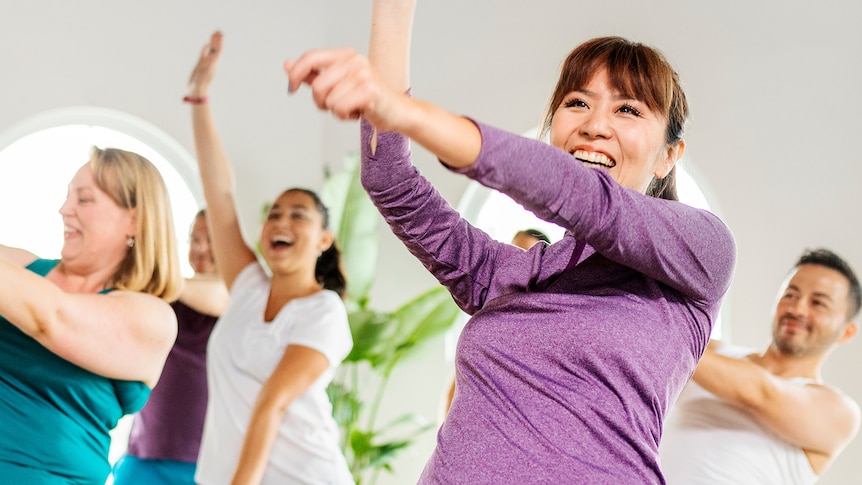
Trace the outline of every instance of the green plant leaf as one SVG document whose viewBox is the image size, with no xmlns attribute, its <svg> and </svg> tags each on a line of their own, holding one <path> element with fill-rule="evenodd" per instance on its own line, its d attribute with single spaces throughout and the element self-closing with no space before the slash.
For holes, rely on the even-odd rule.
<svg viewBox="0 0 862 485">
<path fill-rule="evenodd" d="M 353 469 L 354 475 L 360 475 L 365 470 L 371 468 L 383 468 L 391 472 L 391 462 L 401 450 L 406 448 L 422 433 L 434 426 L 419 415 L 407 413 L 380 430 L 374 431 L 353 430 L 350 434 L 350 446 L 353 453 L 355 467 Z M 381 435 L 385 433 L 391 434 L 396 427 L 401 431 L 401 435 L 396 439 L 387 439 Z M 404 431 L 405 425 L 410 425 L 408 431 Z"/>
<path fill-rule="evenodd" d="M 403 430 L 407 424 L 413 430 L 404 435 L 402 431 L 403 437 L 410 438 L 414 438 L 423 432 L 435 425 L 421 415 L 411 413 L 403 415 L 377 431 L 377 435 L 389 434 L 394 432 L 393 430 Z"/>
<path fill-rule="evenodd" d="M 348 388 L 339 382 L 331 382 L 326 391 L 332 405 L 333 411 L 333 416 L 337 424 L 343 429 L 351 427 L 358 420 L 363 404 L 357 392 Z"/>
<path fill-rule="evenodd" d="M 362 309 L 367 303 L 367 297 L 373 282 L 377 262 L 380 215 L 361 185 L 359 154 L 350 154 L 344 158 L 344 171 L 327 174 L 321 193 L 321 197 L 330 209 L 330 227 L 342 252 L 343 266 L 348 282 L 348 305 Z"/>
<path fill-rule="evenodd" d="M 334 235 L 337 239 L 343 212 L 349 190 L 351 179 L 354 175 L 351 170 L 344 170 L 333 172 L 327 167 L 324 170 L 324 181 L 320 193 L 321 199 L 329 210 L 329 226 Z M 347 157 L 344 162 L 347 163 Z"/>
<path fill-rule="evenodd" d="M 375 350 L 369 357 L 370 364 L 385 376 L 389 375 L 395 364 L 402 358 L 412 353 L 424 342 L 450 328 L 459 316 L 460 312 L 446 289 L 442 287 L 436 287 L 421 294 L 394 311 L 391 316 L 391 321 L 383 324 L 385 328 L 380 329 L 377 338 L 382 341 L 376 343 Z"/>
<path fill-rule="evenodd" d="M 360 310 L 349 313 L 348 317 L 354 344 L 350 354 L 346 357 L 344 362 L 356 362 L 365 361 L 374 362 L 385 349 L 386 345 L 386 337 L 383 335 L 392 319 L 391 314 L 367 310 Z"/>
</svg>

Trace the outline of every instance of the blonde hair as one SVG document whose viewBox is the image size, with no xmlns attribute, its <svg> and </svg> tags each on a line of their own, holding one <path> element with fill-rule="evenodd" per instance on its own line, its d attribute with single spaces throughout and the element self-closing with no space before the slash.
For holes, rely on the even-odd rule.
<svg viewBox="0 0 862 485">
<path fill-rule="evenodd" d="M 96 184 L 121 207 L 136 210 L 136 229 L 133 246 L 109 282 L 109 286 L 118 289 L 148 293 L 170 302 L 178 297 L 181 284 L 178 253 L 169 196 L 161 175 L 153 164 L 138 154 L 114 148 L 100 149 L 95 146 L 89 162 Z"/>
</svg>

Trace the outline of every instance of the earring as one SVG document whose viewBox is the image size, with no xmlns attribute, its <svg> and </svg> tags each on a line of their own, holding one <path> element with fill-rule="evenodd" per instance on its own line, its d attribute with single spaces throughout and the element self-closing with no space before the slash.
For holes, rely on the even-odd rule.
<svg viewBox="0 0 862 485">
<path fill-rule="evenodd" d="M 129 248 L 133 248 L 135 244 L 135 240 L 134 236 L 128 236 L 126 241 L 127 245 Z"/>
</svg>

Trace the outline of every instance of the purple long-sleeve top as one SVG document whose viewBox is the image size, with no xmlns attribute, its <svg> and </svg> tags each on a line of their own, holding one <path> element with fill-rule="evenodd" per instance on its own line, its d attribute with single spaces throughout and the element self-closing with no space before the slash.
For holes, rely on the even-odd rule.
<svg viewBox="0 0 862 485">
<path fill-rule="evenodd" d="M 474 165 L 458 171 L 515 199 L 539 217 L 568 229 L 563 239 L 553 245 L 538 244 L 528 251 L 495 240 L 463 219 L 410 163 L 409 140 L 395 133 L 380 133 L 375 154 L 370 150 L 371 126 L 362 122 L 362 182 L 378 209 L 404 244 L 451 293 L 458 305 L 472 316 L 460 336 L 456 357 L 456 394 L 446 421 L 438 432 L 437 445 L 418 482 L 425 484 L 486 484 L 543 483 L 636 485 L 664 483 L 657 457 L 664 416 L 693 371 L 707 343 L 723 296 L 729 286 L 735 261 L 735 245 L 729 229 L 713 214 L 676 202 L 649 197 L 620 185 L 604 171 L 587 167 L 559 149 L 478 123 L 483 145 Z"/>
</svg>

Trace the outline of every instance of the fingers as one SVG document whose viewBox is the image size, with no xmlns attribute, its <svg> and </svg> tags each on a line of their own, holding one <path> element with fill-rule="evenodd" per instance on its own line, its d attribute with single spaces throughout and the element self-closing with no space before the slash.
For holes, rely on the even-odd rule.
<svg viewBox="0 0 862 485">
<path fill-rule="evenodd" d="M 342 49 L 333 51 L 316 51 L 307 53 L 294 63 L 287 63 L 286 67 L 292 79 L 302 78 L 301 83 L 307 84 L 311 87 L 313 100 L 319 109 L 330 111 L 339 119 L 357 119 L 368 104 L 368 85 L 374 82 L 367 60 L 351 49 Z M 291 87 L 295 86 L 292 80 Z"/>
<path fill-rule="evenodd" d="M 205 96 L 209 86 L 213 79 L 215 74 L 215 67 L 218 61 L 222 48 L 223 35 L 219 30 L 212 34 L 209 42 L 202 48 L 199 59 L 191 74 L 188 82 L 189 90 L 189 94 L 193 96 Z"/>
<path fill-rule="evenodd" d="M 303 84 L 311 85 L 321 73 L 337 64 L 355 53 L 352 49 L 321 49 L 308 51 L 300 56 L 301 57 L 294 61 L 288 60 L 284 62 L 284 68 L 289 80 L 289 92 L 294 92 Z"/>
<path fill-rule="evenodd" d="M 310 84 L 314 101 L 322 109 L 329 110 L 338 115 L 338 109 L 334 110 L 339 99 L 333 96 L 339 93 L 356 89 L 357 85 L 363 82 L 364 78 L 361 71 L 362 67 L 362 58 L 352 51 L 346 51 L 341 53 L 329 64 L 317 74 Z"/>
<path fill-rule="evenodd" d="M 307 84 L 311 89 L 313 100 L 319 109 L 329 111 L 338 118 L 344 120 L 353 120 L 364 117 L 374 124 L 388 127 L 395 113 L 391 111 L 393 94 L 392 90 L 380 83 L 367 58 L 350 49 L 318 50 L 306 52 L 296 60 L 286 60 L 283 67 L 289 78 L 289 92 L 294 92 L 303 84 Z"/>
<path fill-rule="evenodd" d="M 222 49 L 222 41 L 223 35 L 220 31 L 216 31 L 211 36 L 210 42 L 203 47 L 201 52 L 200 59 L 201 64 L 205 61 L 212 62 L 218 59 Z"/>
<path fill-rule="evenodd" d="M 331 83 L 325 76 L 340 73 L 334 73 L 330 70 L 325 73 L 320 80 L 315 82 L 315 86 L 321 82 L 322 89 L 326 89 L 326 96 L 323 102 L 325 108 L 338 118 L 344 120 L 350 120 L 357 119 L 373 105 L 377 96 L 377 89 L 370 71 L 360 64 L 354 63 L 343 66 L 344 76 Z"/>
<path fill-rule="evenodd" d="M 219 54 L 222 49 L 222 42 L 223 34 L 219 31 L 217 31 L 212 34 L 210 41 L 210 49 L 213 54 Z"/>
</svg>

